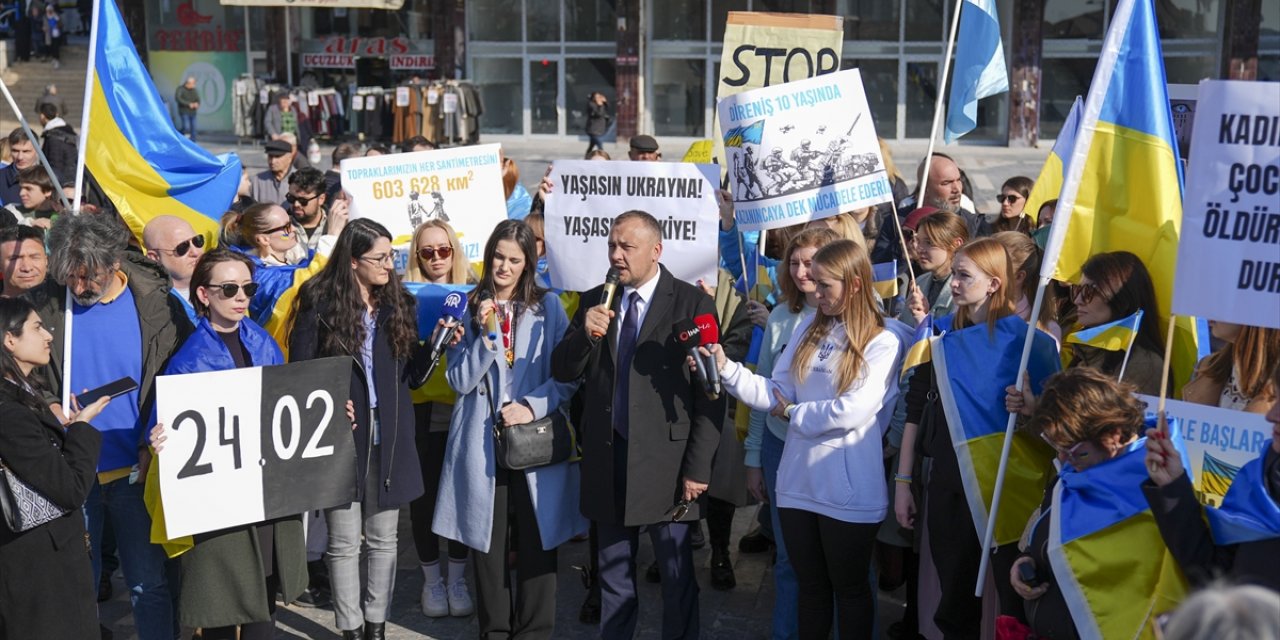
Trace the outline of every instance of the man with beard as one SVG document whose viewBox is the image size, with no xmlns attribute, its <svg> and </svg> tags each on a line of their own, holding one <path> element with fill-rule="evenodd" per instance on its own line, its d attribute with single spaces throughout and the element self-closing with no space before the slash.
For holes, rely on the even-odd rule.
<svg viewBox="0 0 1280 640">
<path fill-rule="evenodd" d="M 897 212 L 900 222 L 921 206 L 927 206 L 959 215 L 964 218 L 971 240 L 992 235 L 995 230 L 983 215 L 974 212 L 972 200 L 964 195 L 964 175 L 954 160 L 943 153 L 935 152 L 930 163 L 928 180 L 925 186 L 923 204 L 918 204 L 919 189 L 900 203 Z M 906 258 L 902 253 L 902 244 L 899 239 L 897 227 L 888 219 L 887 214 L 881 225 L 881 231 L 872 250 L 871 257 L 873 263 L 897 261 L 901 270 L 905 270 Z M 923 159 L 917 169 L 918 182 L 923 176 L 924 164 Z"/>
</svg>

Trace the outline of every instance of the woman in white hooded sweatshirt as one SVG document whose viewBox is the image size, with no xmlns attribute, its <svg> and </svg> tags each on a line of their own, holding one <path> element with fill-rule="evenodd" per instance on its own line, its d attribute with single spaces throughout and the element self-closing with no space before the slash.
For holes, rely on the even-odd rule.
<svg viewBox="0 0 1280 640">
<path fill-rule="evenodd" d="M 871 265 L 866 250 L 851 241 L 841 240 L 821 248 L 812 258 L 813 277 L 817 284 L 818 313 L 801 321 L 774 365 L 771 379 L 756 375 L 738 363 L 726 360 L 718 344 L 711 347 L 727 390 L 753 409 L 769 412 L 789 422 L 777 482 L 777 500 L 782 530 L 799 585 L 799 637 L 825 640 L 831 632 L 833 601 L 841 639 L 871 638 L 875 603 L 867 578 L 877 530 L 887 512 L 888 502 L 881 442 L 885 424 L 877 417 L 883 405 L 896 401 L 900 340 L 886 328 L 875 302 Z"/>
</svg>

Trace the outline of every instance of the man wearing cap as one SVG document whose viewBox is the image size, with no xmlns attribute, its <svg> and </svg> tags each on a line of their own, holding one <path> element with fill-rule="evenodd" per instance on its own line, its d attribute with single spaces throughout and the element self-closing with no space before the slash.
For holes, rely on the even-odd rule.
<svg viewBox="0 0 1280 640">
<path fill-rule="evenodd" d="M 631 138 L 628 155 L 631 161 L 661 161 L 661 156 L 658 143 L 654 137 L 647 135 L 639 135 Z"/>
<path fill-rule="evenodd" d="M 264 145 L 268 160 L 268 169 L 252 176 L 251 181 L 251 196 L 255 201 L 283 204 L 289 192 L 289 178 L 293 171 L 293 161 L 297 151 L 291 143 L 281 140 L 271 140 Z"/>
</svg>

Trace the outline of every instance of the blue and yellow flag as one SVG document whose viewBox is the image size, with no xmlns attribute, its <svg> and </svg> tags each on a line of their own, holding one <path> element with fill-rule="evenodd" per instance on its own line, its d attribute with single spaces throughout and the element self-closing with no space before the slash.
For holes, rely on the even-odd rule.
<svg viewBox="0 0 1280 640">
<path fill-rule="evenodd" d="M 1082 98 L 1077 96 L 1068 115 L 1024 205 L 1024 212 L 1033 220 L 1037 220 L 1040 207 L 1048 201 L 1058 199 L 1067 169 L 1066 160 L 1070 157 L 1074 147 L 1083 104 Z"/>
<path fill-rule="evenodd" d="M 1203 464 L 1201 468 L 1200 486 L 1203 493 L 1210 494 L 1221 497 L 1226 495 L 1239 473 L 1241 468 L 1220 460 L 1206 452 L 1203 455 Z"/>
<path fill-rule="evenodd" d="M 1228 545 L 1280 538 L 1280 506 L 1267 490 L 1263 464 L 1267 452 L 1272 447 L 1269 441 L 1263 445 L 1262 453 L 1256 458 L 1245 464 L 1239 471 L 1226 494 L 1220 507 L 1205 509 L 1216 545 Z"/>
<path fill-rule="evenodd" d="M 882 299 L 887 300 L 894 298 L 898 295 L 898 265 L 896 261 L 880 263 L 872 265 L 874 285 L 873 286 Z"/>
<path fill-rule="evenodd" d="M 1109 351 L 1125 351 L 1129 349 L 1139 329 L 1143 315 L 1143 310 L 1138 310 L 1133 314 L 1124 318 L 1069 334 L 1063 341 L 1072 344 L 1079 344 L 1094 347 Z"/>
<path fill-rule="evenodd" d="M 89 125 L 81 139 L 85 147 L 85 165 L 139 239 L 144 226 L 151 218 L 166 214 L 183 218 L 198 232 L 216 240 L 217 221 L 234 200 L 241 176 L 241 162 L 233 153 L 215 157 L 178 133 L 132 42 L 115 1 L 98 2 L 99 10 L 93 25 L 96 40 L 91 91 L 89 97 Z"/>
<path fill-rule="evenodd" d="M 1149 477 L 1144 465 L 1146 440 L 1140 438 L 1118 457 L 1079 472 L 1066 465 L 1053 489 L 1048 552 L 1054 578 L 1062 591 L 1081 639 L 1154 638 L 1157 615 L 1173 610 L 1187 593 L 1186 581 L 1164 543 L 1140 486 Z M 1170 436 L 1176 444 L 1182 438 Z"/>
<path fill-rule="evenodd" d="M 724 142 L 726 147 L 742 147 L 744 143 L 761 144 L 765 120 L 761 119 L 749 125 L 733 128 L 724 135 Z"/>
<path fill-rule="evenodd" d="M 903 359 L 901 374 L 904 378 L 910 370 L 932 360 L 932 351 L 935 329 L 935 322 L 932 315 L 927 315 L 916 328 L 913 338 Z M 948 325 L 952 315 L 942 319 L 947 321 Z"/>
<path fill-rule="evenodd" d="M 1015 314 L 997 320 L 993 331 L 985 323 L 947 332 L 933 341 L 932 358 L 941 404 L 945 414 L 975 529 L 980 532 L 985 530 L 1009 416 L 1004 404 L 1005 388 L 1016 383 L 1024 343 L 1030 326 Z M 1018 430 L 1011 446 L 994 538 L 998 546 L 1019 540 L 1030 516 L 1041 503 L 1044 488 L 1052 471 L 1053 450 L 1037 437 Z M 1048 334 L 1035 329 L 1028 369 L 1033 393 L 1039 394 L 1046 378 L 1060 369 L 1056 344 Z"/>
<path fill-rule="evenodd" d="M 1115 8 L 1084 106 L 1054 222 L 1045 251 L 1044 266 L 1054 265 L 1053 280 L 1079 282 L 1082 265 L 1094 254 L 1116 251 L 1132 251 L 1150 271 L 1157 298 L 1162 332 L 1168 327 L 1181 221 L 1183 179 L 1168 96 L 1161 46 L 1153 0 L 1121 0 Z M 1179 389 L 1189 380 L 1195 365 L 1197 352 L 1194 322 L 1188 318 L 1178 320 L 1172 364 L 1174 389 Z"/>
</svg>

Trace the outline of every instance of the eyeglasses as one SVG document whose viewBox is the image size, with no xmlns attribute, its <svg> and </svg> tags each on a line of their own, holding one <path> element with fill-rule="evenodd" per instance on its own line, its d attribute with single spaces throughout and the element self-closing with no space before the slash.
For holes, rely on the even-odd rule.
<svg viewBox="0 0 1280 640">
<path fill-rule="evenodd" d="M 450 259 L 453 253 L 453 248 L 448 246 L 443 246 L 439 247 L 423 247 L 418 249 L 417 254 L 422 260 L 432 260 L 438 257 L 442 259 Z"/>
<path fill-rule="evenodd" d="M 1078 285 L 1071 285 L 1070 290 L 1072 300 L 1077 300 L 1078 304 L 1085 305 L 1089 304 L 1097 297 L 1102 295 L 1101 289 L 1094 283 L 1086 283 Z"/>
<path fill-rule="evenodd" d="M 206 288 L 219 291 L 226 298 L 231 298 L 235 297 L 242 287 L 246 296 L 252 298 L 260 286 L 255 282 L 251 282 L 244 285 L 240 285 L 236 283 L 212 284 L 206 286 Z"/>
<path fill-rule="evenodd" d="M 670 520 L 673 522 L 678 522 L 687 514 L 691 503 L 687 500 L 679 500 L 667 513 L 671 516 Z"/>
<path fill-rule="evenodd" d="M 1012 204 L 1018 200 L 1022 198 L 1022 196 L 1017 194 L 1010 194 L 1006 195 L 1001 195 L 996 197 L 997 201 L 1004 204 Z"/>
<path fill-rule="evenodd" d="M 160 249 L 158 248 L 154 250 L 163 253 L 171 253 L 176 257 L 181 257 L 186 256 L 192 246 L 198 249 L 204 247 L 206 238 L 202 235 L 197 235 L 176 245 L 172 250 Z"/>
<path fill-rule="evenodd" d="M 1077 462 L 1087 459 L 1089 452 L 1078 452 L 1079 448 L 1086 444 L 1086 441 L 1079 442 L 1069 448 L 1063 448 L 1051 441 L 1045 433 L 1041 432 L 1039 435 L 1046 443 L 1068 462 L 1076 466 Z"/>
<path fill-rule="evenodd" d="M 319 194 L 309 197 L 300 196 L 290 193 L 285 196 L 285 200 L 290 204 L 297 204 L 305 208 L 310 203 L 323 195 L 324 194 Z"/>
<path fill-rule="evenodd" d="M 275 233 L 279 233 L 284 237 L 289 237 L 293 232 L 293 222 L 287 222 L 285 224 L 263 231 L 263 235 L 274 235 Z"/>
<path fill-rule="evenodd" d="M 390 264 L 394 265 L 394 253 L 386 253 L 376 256 L 363 256 L 357 259 L 362 261 L 377 265 Z"/>
</svg>

